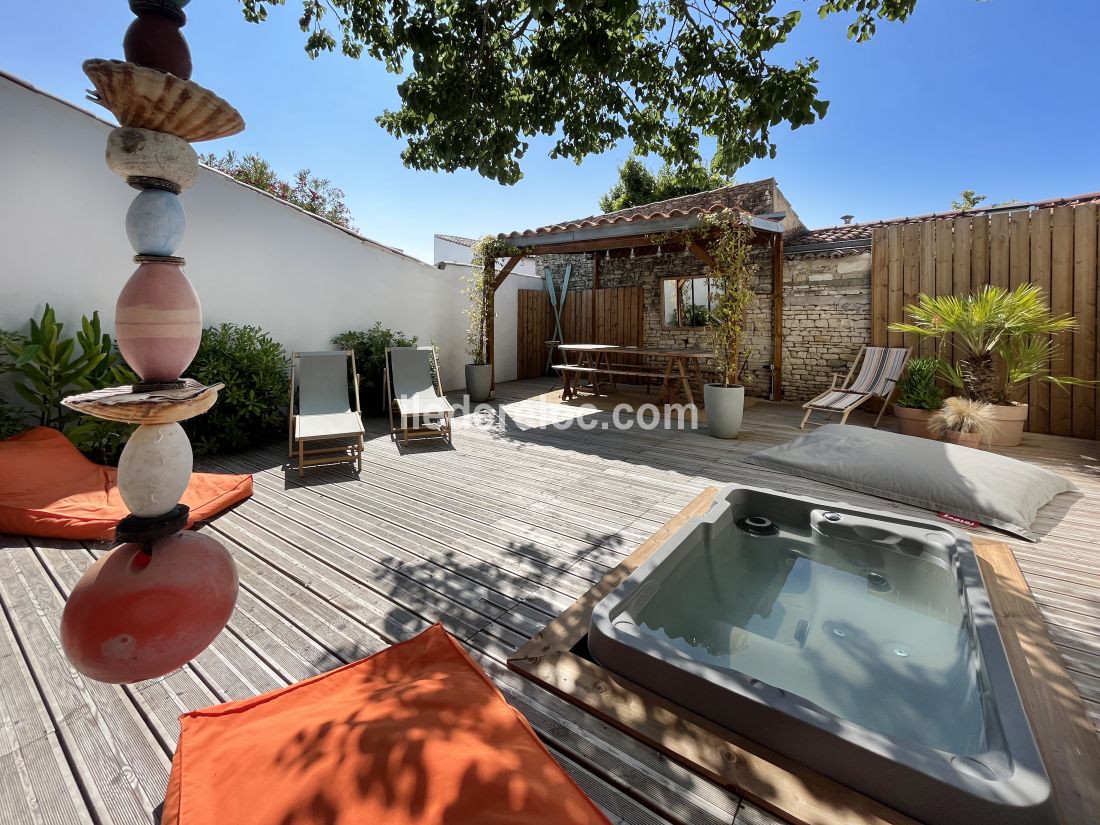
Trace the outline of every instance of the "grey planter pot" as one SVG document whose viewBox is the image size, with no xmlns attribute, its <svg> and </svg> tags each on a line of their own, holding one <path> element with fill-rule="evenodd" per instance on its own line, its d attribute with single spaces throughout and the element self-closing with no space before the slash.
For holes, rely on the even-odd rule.
<svg viewBox="0 0 1100 825">
<path fill-rule="evenodd" d="M 737 437 L 741 428 L 743 418 L 745 390 L 743 386 L 731 387 L 709 383 L 704 386 L 704 402 L 708 429 L 711 435 L 718 438 L 729 439 Z"/>
<path fill-rule="evenodd" d="M 489 399 L 492 387 L 493 368 L 491 364 L 482 365 L 469 364 L 465 366 L 465 375 L 466 391 L 472 403 L 482 403 Z"/>
</svg>

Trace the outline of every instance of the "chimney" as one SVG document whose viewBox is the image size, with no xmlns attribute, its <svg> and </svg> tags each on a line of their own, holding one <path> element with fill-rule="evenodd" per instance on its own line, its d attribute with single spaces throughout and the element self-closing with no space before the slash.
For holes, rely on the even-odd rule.
<svg viewBox="0 0 1100 825">
<path fill-rule="evenodd" d="M 848 214 L 841 216 L 842 222 L 843 220 L 844 225 L 851 225 L 855 215 Z"/>
</svg>

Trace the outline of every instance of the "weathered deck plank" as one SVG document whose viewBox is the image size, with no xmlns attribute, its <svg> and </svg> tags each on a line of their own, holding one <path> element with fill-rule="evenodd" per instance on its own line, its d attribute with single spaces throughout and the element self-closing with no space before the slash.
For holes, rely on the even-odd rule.
<svg viewBox="0 0 1100 825">
<path fill-rule="evenodd" d="M 693 432 L 558 429 L 550 424 L 585 413 L 531 399 L 546 390 L 548 382 L 530 381 L 499 386 L 503 415 L 457 419 L 454 450 L 425 445 L 400 452 L 373 422 L 360 479 L 343 468 L 313 468 L 303 481 L 283 472 L 285 457 L 279 447 L 209 460 L 207 469 L 255 473 L 255 497 L 203 528 L 226 543 L 238 562 L 243 590 L 229 629 L 194 662 L 162 679 L 125 687 L 95 685 L 74 674 L 61 655 L 56 635 L 62 602 L 84 568 L 108 547 L 0 538 L 0 821 L 58 823 L 93 821 L 147 823 L 163 792 L 181 711 L 263 692 L 383 648 L 437 621 L 461 638 L 511 702 L 527 716 L 557 757 L 615 822 L 765 825 L 774 818 L 506 669 L 504 659 L 709 484 L 738 481 L 911 512 L 908 507 L 739 464 L 740 457 L 796 436 L 797 408 L 760 403 L 747 412 L 744 437 L 724 443 Z M 1009 541 L 1068 672 L 1094 720 L 1100 721 L 1100 518 L 1100 462 L 1096 442 L 1030 436 L 1012 454 L 1062 472 L 1081 487 L 1081 497 L 1063 497 L 1039 514 L 1040 544 Z"/>
</svg>

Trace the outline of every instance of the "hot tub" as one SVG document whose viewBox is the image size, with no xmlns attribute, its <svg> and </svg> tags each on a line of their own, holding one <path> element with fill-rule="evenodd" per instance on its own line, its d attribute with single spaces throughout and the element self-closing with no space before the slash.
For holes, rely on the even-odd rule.
<svg viewBox="0 0 1100 825">
<path fill-rule="evenodd" d="M 930 825 L 973 823 L 1037 825 L 1056 822 L 1048 780 L 1019 698 L 972 547 L 964 535 L 940 524 L 741 486 L 724 488 L 705 517 L 691 520 L 594 609 L 588 640 L 589 652 L 601 666 L 686 708 Z"/>
</svg>

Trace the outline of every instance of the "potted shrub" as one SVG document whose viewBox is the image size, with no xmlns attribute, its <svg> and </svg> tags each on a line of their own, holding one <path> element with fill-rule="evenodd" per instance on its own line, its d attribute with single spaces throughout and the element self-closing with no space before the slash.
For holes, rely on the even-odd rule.
<svg viewBox="0 0 1100 825">
<path fill-rule="evenodd" d="M 940 367 L 938 358 L 918 357 L 909 360 L 905 373 L 898 385 L 898 393 L 894 408 L 898 432 L 905 435 L 929 438 L 935 438 L 929 427 L 929 422 L 932 416 L 943 407 L 944 395 L 935 382 Z"/>
<path fill-rule="evenodd" d="M 1072 316 L 1052 314 L 1038 287 L 1027 284 L 1010 291 L 996 286 L 985 286 L 975 294 L 964 296 L 948 295 L 933 297 L 921 293 L 916 304 L 905 307 L 912 323 L 891 323 L 890 330 L 936 339 L 942 347 L 952 342 L 961 356 L 956 363 L 941 362 L 940 375 L 969 399 L 993 405 L 994 430 L 989 442 L 996 446 L 1013 446 L 1020 443 L 1028 412 L 1027 405 L 1015 400 L 1032 380 L 1048 380 L 1058 385 L 1094 383 L 1073 378 L 1049 375 L 1049 362 L 1059 349 L 1051 335 L 1076 329 L 1076 320 Z"/>
<path fill-rule="evenodd" d="M 745 389 L 742 379 L 744 367 L 742 359 L 746 327 L 746 313 L 754 298 L 748 266 L 750 234 L 737 215 L 720 214 L 703 217 L 704 229 L 717 230 L 717 237 L 709 250 L 715 264 L 708 269 L 713 291 L 711 305 L 706 325 L 715 357 L 718 381 L 704 385 L 704 400 L 708 429 L 713 437 L 728 439 L 739 435 L 743 417 Z"/>
<path fill-rule="evenodd" d="M 492 391 L 493 377 L 492 355 L 489 351 L 489 328 L 494 315 L 494 302 L 497 259 L 515 254 L 517 250 L 490 236 L 486 236 L 474 245 L 471 271 L 466 281 L 466 295 L 469 301 L 466 311 L 469 322 L 467 334 L 467 352 L 473 360 L 465 366 L 466 391 L 472 403 L 479 403 L 488 400 Z"/>
<path fill-rule="evenodd" d="M 951 443 L 972 447 L 978 447 L 982 441 L 988 441 L 995 431 L 996 422 L 994 405 L 962 397 L 950 397 L 944 403 L 942 409 L 932 415 L 929 425 L 934 433 Z"/>
</svg>

